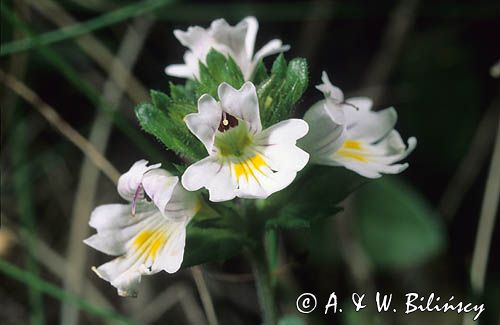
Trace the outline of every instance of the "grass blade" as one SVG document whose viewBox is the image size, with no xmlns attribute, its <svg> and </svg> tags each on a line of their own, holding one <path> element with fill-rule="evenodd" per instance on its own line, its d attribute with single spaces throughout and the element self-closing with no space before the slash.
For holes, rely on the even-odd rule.
<svg viewBox="0 0 500 325">
<path fill-rule="evenodd" d="M 38 52 L 49 62 L 94 105 L 108 113 L 112 117 L 113 121 L 120 131 L 132 141 L 138 148 L 147 153 L 150 157 L 156 161 L 162 161 L 163 156 L 158 149 L 151 145 L 140 131 L 121 116 L 113 113 L 113 111 L 108 103 L 102 100 L 99 92 L 88 82 L 82 79 L 76 70 L 72 67 L 55 51 L 45 46 L 37 47 Z M 29 35 L 35 35 L 31 28 L 6 6 L 2 7 L 1 15 L 14 26 Z"/>
<path fill-rule="evenodd" d="M 111 310 L 101 308 L 92 304 L 81 298 L 70 294 L 60 288 L 49 283 L 29 272 L 23 270 L 1 258 L 0 260 L 0 271 L 9 277 L 25 284 L 31 288 L 34 288 L 56 299 L 73 304 L 79 308 L 89 313 L 103 318 L 117 321 L 123 324 L 134 324 L 134 322 L 122 315 Z"/>
<path fill-rule="evenodd" d="M 4 56 L 22 51 L 28 50 L 34 47 L 44 46 L 83 35 L 93 31 L 113 25 L 133 17 L 139 16 L 152 11 L 173 2 L 173 0 L 146 0 L 146 1 L 134 3 L 111 12 L 97 17 L 86 22 L 66 27 L 40 35 L 31 35 L 27 38 L 20 40 L 10 42 L 2 45 L 0 51 L 0 56 Z"/>
</svg>

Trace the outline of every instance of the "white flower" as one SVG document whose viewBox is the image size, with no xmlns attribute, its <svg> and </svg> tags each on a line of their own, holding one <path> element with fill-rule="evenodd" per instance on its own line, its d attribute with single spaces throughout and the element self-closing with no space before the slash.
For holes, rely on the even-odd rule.
<svg viewBox="0 0 500 325">
<path fill-rule="evenodd" d="M 183 260 L 186 232 L 186 226 L 199 208 L 199 202 L 197 196 L 184 190 L 178 183 L 178 178 L 159 168 L 160 164 L 147 166 L 148 162 L 144 160 L 140 160 L 133 165 L 129 171 L 121 176 L 118 183 L 118 193 L 131 204 L 106 204 L 95 208 L 91 215 L 89 225 L 97 230 L 97 234 L 85 239 L 84 243 L 106 254 L 119 257 L 94 269 L 96 274 L 116 287 L 120 296 L 135 296 L 142 275 L 154 274 L 164 270 L 169 273 L 174 273 L 179 269 Z"/>
<path fill-rule="evenodd" d="M 186 46 L 189 50 L 185 52 L 184 59 L 185 64 L 176 64 L 167 66 L 165 70 L 166 74 L 177 77 L 194 79 L 199 77 L 199 61 L 206 64 L 205 60 L 208 53 L 212 48 L 220 52 L 233 58 L 240 68 L 246 81 L 250 79 L 254 69 L 261 59 L 267 56 L 285 51 L 291 48 L 287 45 L 283 45 L 281 40 L 275 38 L 269 42 L 254 54 L 254 48 L 258 27 L 258 23 L 255 17 L 247 17 L 234 26 L 230 26 L 224 19 L 219 19 L 212 22 L 210 28 L 206 29 L 198 26 L 189 27 L 187 31 L 175 30 L 174 35 L 179 40 L 182 45 Z"/>
<path fill-rule="evenodd" d="M 296 146 L 296 140 L 304 136 L 308 131 L 307 123 L 299 119 L 287 119 L 262 131 L 258 101 L 255 86 L 250 82 L 246 82 L 238 91 L 224 82 L 218 88 L 219 103 L 208 94 L 201 96 L 198 102 L 198 113 L 189 114 L 185 119 L 187 125 L 190 130 L 205 146 L 210 155 L 188 167 L 182 177 L 182 184 L 187 190 L 194 191 L 204 187 L 209 190 L 209 199 L 214 202 L 230 200 L 235 197 L 248 198 L 265 198 L 271 194 L 284 188 L 292 182 L 296 175 L 307 163 L 309 155 Z"/>
<path fill-rule="evenodd" d="M 376 112 L 371 110 L 372 102 L 369 98 L 363 97 L 350 98 L 344 101 L 344 96 L 341 90 L 331 84 L 326 73 L 324 71 L 322 77 L 323 84 L 316 87 L 324 94 L 325 98 L 312 106 L 306 113 L 304 117 L 312 129 L 305 138 L 301 140 L 300 146 L 311 154 L 311 162 L 324 165 L 341 166 L 354 171 L 363 176 L 370 178 L 377 178 L 384 174 L 393 174 L 400 173 L 408 167 L 408 163 L 396 164 L 414 150 L 417 142 L 414 137 L 408 138 L 408 146 L 406 146 L 398 132 L 394 129 L 397 119 L 397 113 L 393 107 Z"/>
</svg>

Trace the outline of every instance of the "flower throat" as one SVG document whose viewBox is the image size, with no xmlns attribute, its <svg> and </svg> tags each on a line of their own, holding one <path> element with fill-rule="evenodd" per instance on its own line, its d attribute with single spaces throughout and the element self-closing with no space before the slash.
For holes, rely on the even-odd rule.
<svg viewBox="0 0 500 325">
<path fill-rule="evenodd" d="M 240 158 L 246 155 L 247 149 L 253 142 L 246 123 L 241 123 L 238 119 L 231 115 L 226 113 L 223 113 L 220 124 L 218 128 L 218 131 L 215 137 L 215 145 L 222 156 L 230 158 Z"/>
</svg>

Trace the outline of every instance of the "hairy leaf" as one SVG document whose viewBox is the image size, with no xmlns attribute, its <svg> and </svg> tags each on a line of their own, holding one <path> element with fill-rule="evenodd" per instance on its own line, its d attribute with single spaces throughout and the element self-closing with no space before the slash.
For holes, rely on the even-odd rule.
<svg viewBox="0 0 500 325">
<path fill-rule="evenodd" d="M 167 95 L 159 91 L 151 90 L 152 104 L 147 103 L 136 106 L 136 115 L 142 128 L 147 132 L 153 135 L 168 148 L 180 155 L 192 160 L 197 160 L 207 155 L 202 145 L 190 132 L 184 122 L 184 117 L 188 114 L 196 111 L 196 106 L 187 102 L 175 102 Z M 178 87 L 176 91 L 182 91 Z M 179 92 L 175 96 L 181 96 Z"/>
<path fill-rule="evenodd" d="M 260 110 L 262 120 L 264 127 L 270 126 L 280 121 L 290 117 L 293 111 L 295 105 L 302 96 L 308 84 L 308 69 L 306 60 L 301 58 L 297 58 L 293 60 L 287 65 L 283 55 L 280 55 L 275 61 L 271 70 L 271 74 L 268 79 L 260 83 L 258 90 Z"/>
</svg>

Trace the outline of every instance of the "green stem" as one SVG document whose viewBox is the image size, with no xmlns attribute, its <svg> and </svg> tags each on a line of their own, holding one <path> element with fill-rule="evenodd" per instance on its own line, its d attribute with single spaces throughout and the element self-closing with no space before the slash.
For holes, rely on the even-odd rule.
<svg viewBox="0 0 500 325">
<path fill-rule="evenodd" d="M 271 284 L 271 280 L 267 258 L 264 246 L 260 245 L 252 251 L 250 257 L 252 264 L 259 303 L 261 309 L 263 324 L 269 325 L 273 325 L 277 323 L 277 313 L 273 290 Z"/>
</svg>

